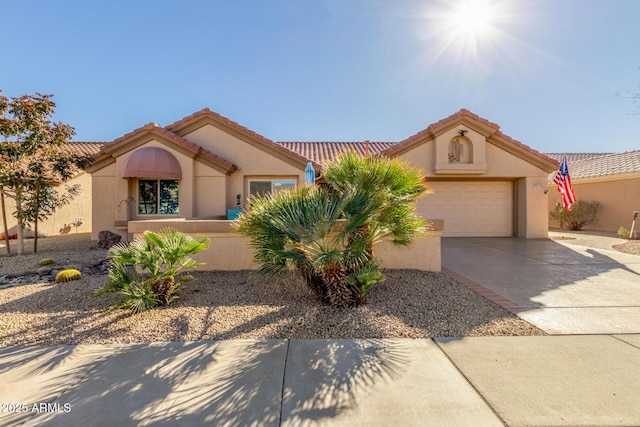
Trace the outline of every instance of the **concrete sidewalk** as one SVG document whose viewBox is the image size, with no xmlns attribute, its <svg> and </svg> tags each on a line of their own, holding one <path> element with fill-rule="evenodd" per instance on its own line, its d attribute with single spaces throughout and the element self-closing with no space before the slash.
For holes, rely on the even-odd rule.
<svg viewBox="0 0 640 427">
<path fill-rule="evenodd" d="M 619 336 L 489 337 L 424 340 L 319 340 L 211 341 L 207 342 L 0 348 L 0 425 L 77 426 L 215 425 L 220 426 L 349 426 L 375 425 L 432 426 L 526 426 L 640 425 L 640 335 Z"/>
</svg>

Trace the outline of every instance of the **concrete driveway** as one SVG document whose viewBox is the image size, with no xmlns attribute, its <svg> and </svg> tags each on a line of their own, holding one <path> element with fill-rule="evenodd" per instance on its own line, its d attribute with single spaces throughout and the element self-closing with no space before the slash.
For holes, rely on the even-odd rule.
<svg viewBox="0 0 640 427">
<path fill-rule="evenodd" d="M 442 261 L 443 271 L 550 334 L 617 334 L 640 333 L 640 256 L 619 253 L 612 248 L 612 244 L 625 241 L 605 237 L 577 234 L 561 233 L 566 239 L 557 240 L 547 239 L 485 238 L 442 238 Z M 551 233 L 551 237 L 559 238 L 561 234 Z"/>
</svg>

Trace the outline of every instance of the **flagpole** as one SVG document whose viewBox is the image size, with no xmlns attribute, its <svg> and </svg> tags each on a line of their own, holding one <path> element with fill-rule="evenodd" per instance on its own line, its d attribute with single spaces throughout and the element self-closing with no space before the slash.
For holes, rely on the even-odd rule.
<svg viewBox="0 0 640 427">
<path fill-rule="evenodd" d="M 548 181 L 548 184 L 546 190 L 545 189 L 544 194 L 547 194 L 549 190 L 550 186 L 554 181 L 555 177 L 559 171 L 559 169 L 558 169 L 551 180 Z M 566 158 L 566 154 L 563 154 L 563 158 Z"/>
</svg>

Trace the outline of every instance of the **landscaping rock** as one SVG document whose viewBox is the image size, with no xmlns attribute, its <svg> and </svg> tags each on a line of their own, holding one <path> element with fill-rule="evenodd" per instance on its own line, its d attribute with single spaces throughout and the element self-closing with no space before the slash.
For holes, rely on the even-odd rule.
<svg viewBox="0 0 640 427">
<path fill-rule="evenodd" d="M 48 275 L 51 273 L 52 269 L 52 268 L 44 266 L 38 269 L 38 274 L 42 275 L 40 276 Z"/>
<path fill-rule="evenodd" d="M 107 230 L 99 231 L 99 236 L 98 247 L 108 249 L 121 241 L 122 236 Z"/>
</svg>

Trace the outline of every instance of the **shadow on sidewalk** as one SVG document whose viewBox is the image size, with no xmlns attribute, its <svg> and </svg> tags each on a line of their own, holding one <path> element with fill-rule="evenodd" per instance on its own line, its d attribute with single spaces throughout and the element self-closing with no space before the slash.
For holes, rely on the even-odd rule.
<svg viewBox="0 0 640 427">
<path fill-rule="evenodd" d="M 289 411 L 294 411 L 297 419 L 329 419 L 355 404 L 355 392 L 397 375 L 406 361 L 397 345 L 384 343 L 380 340 L 327 341 L 306 358 L 296 359 L 305 366 L 302 370 L 307 379 L 298 377 L 305 387 L 284 387 L 283 380 L 290 344 L 288 340 L 238 341 L 205 342 L 119 345 L 91 345 L 44 347 L 17 347 L 0 349 L 0 381 L 12 383 L 11 388 L 0 388 L 0 400 L 50 404 L 54 411 L 1 414 L 0 424 L 75 425 L 181 425 L 280 426 L 283 399 Z"/>
</svg>

